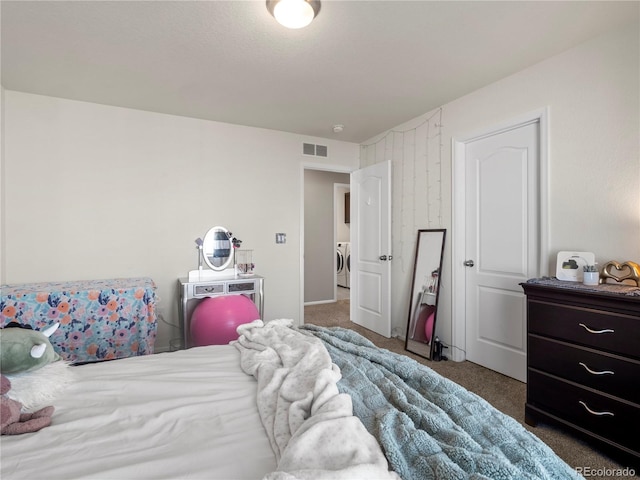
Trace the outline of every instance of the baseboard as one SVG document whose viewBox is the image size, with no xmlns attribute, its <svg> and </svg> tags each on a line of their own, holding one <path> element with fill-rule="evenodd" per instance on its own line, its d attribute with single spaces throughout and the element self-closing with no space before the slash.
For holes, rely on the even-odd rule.
<svg viewBox="0 0 640 480">
<path fill-rule="evenodd" d="M 323 304 L 333 303 L 337 303 L 337 300 L 335 299 L 331 299 L 333 300 L 326 300 L 310 302 L 306 302 L 305 301 L 304 306 L 309 306 Z"/>
</svg>

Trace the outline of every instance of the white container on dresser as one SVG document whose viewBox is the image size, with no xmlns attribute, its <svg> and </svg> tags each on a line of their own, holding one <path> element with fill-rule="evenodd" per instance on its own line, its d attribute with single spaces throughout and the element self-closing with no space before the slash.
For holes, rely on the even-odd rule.
<svg viewBox="0 0 640 480">
<path fill-rule="evenodd" d="M 534 279 L 522 284 L 527 298 L 528 337 L 527 346 L 527 397 L 525 409 L 525 423 L 534 426 L 540 421 L 562 426 L 596 443 L 609 453 L 632 467 L 640 464 L 640 353 L 640 288 L 620 285 L 587 286 L 550 279 Z"/>
</svg>

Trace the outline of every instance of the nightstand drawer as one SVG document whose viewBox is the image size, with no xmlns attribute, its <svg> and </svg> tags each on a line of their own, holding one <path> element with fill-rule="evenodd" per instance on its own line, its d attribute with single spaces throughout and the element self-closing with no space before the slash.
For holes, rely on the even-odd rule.
<svg viewBox="0 0 640 480">
<path fill-rule="evenodd" d="M 528 306 L 529 332 L 551 337 L 569 342 L 592 347 L 596 349 L 633 357 L 640 358 L 640 331 L 638 317 L 610 312 L 530 300 Z"/>
<path fill-rule="evenodd" d="M 214 294 L 220 294 L 224 293 L 224 286 L 223 282 L 218 284 L 212 284 L 196 285 L 194 288 L 194 296 L 203 296 L 205 297 Z"/>
<path fill-rule="evenodd" d="M 529 370 L 528 374 L 527 395 L 527 404 L 543 409 L 547 412 L 560 418 L 636 451 L 640 451 L 640 437 L 634 427 L 640 424 L 640 408 L 631 404 L 617 400 L 554 378 L 541 373 Z"/>
<path fill-rule="evenodd" d="M 600 353 L 587 348 L 572 346 L 562 342 L 543 338 L 533 335 L 528 336 L 528 366 L 546 372 L 636 403 L 640 405 L 640 392 L 637 385 L 640 374 L 640 362 Z"/>
</svg>

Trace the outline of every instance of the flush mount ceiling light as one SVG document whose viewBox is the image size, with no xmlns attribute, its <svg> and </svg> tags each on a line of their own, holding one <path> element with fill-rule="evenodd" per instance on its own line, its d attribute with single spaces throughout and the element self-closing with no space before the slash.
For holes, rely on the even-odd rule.
<svg viewBox="0 0 640 480">
<path fill-rule="evenodd" d="M 310 24 L 313 19 L 319 14 L 321 4 L 319 0 L 267 0 L 266 5 L 268 10 L 280 24 L 288 28 L 295 29 L 302 28 Z"/>
</svg>

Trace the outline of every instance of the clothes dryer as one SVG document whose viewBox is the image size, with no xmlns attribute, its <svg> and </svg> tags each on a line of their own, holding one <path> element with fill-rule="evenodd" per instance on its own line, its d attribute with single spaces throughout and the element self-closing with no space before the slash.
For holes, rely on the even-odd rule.
<svg viewBox="0 0 640 480">
<path fill-rule="evenodd" d="M 343 287 L 348 287 L 348 280 L 346 264 L 346 242 L 338 242 L 337 245 L 336 270 L 337 276 L 337 285 Z"/>
<path fill-rule="evenodd" d="M 346 241 L 345 252 L 345 259 L 346 281 L 346 287 L 350 289 L 350 282 L 351 284 L 350 275 L 350 266 L 351 252 L 350 243 Z"/>
</svg>

